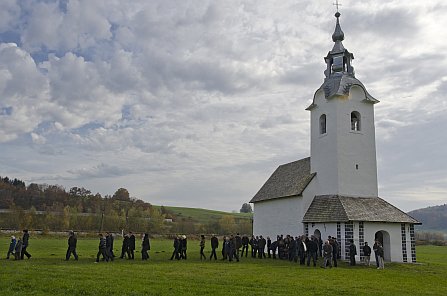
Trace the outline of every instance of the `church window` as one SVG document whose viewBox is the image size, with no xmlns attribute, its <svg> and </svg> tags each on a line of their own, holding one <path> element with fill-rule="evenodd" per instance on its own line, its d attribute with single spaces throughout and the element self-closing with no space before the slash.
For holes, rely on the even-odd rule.
<svg viewBox="0 0 447 296">
<path fill-rule="evenodd" d="M 327 130 L 326 132 L 326 115 L 324 114 L 323 113 L 320 117 L 319 124 L 320 122 L 320 134 L 326 134 Z"/>
<path fill-rule="evenodd" d="M 356 111 L 353 111 L 351 114 L 351 130 L 354 131 L 360 131 L 361 126 L 360 123 L 361 123 L 360 118 L 360 113 Z"/>
</svg>

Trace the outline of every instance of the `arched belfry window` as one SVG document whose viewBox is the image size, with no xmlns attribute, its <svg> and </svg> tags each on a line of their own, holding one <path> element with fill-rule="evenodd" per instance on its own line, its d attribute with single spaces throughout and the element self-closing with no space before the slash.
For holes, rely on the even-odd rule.
<svg viewBox="0 0 447 296">
<path fill-rule="evenodd" d="M 353 111 L 351 114 L 351 130 L 354 131 L 360 131 L 361 129 L 361 120 L 360 113 L 356 111 Z"/>
<path fill-rule="evenodd" d="M 319 121 L 320 127 L 320 134 L 326 134 L 327 130 L 326 129 L 326 115 L 324 114 L 323 113 L 320 117 Z"/>
</svg>

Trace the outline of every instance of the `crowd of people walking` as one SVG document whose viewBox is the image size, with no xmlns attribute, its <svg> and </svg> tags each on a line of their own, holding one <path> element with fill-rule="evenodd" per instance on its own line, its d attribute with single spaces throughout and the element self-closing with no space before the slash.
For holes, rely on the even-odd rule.
<svg viewBox="0 0 447 296">
<path fill-rule="evenodd" d="M 205 235 L 201 235 L 199 241 L 200 253 L 200 260 L 218 260 L 217 251 L 221 245 L 221 260 L 234 261 L 239 262 L 241 258 L 246 257 L 264 259 L 268 258 L 286 260 L 309 266 L 317 267 L 317 263 L 320 257 L 322 262 L 320 266 L 324 268 L 338 267 L 339 252 L 340 245 L 335 238 L 330 236 L 324 242 L 321 238 L 314 236 L 309 237 L 305 236 L 278 235 L 273 242 L 270 237 L 241 235 L 238 233 L 234 235 L 224 236 L 219 245 L 219 238 L 215 235 L 211 235 L 210 240 L 211 251 L 209 257 L 205 254 L 207 242 Z M 114 261 L 114 235 L 108 231 L 104 234 L 98 233 L 99 243 L 95 263 Z M 16 260 L 22 260 L 25 256 L 29 259 L 31 255 L 27 250 L 29 243 L 29 232 L 26 228 L 21 239 L 12 235 L 6 259 L 13 255 Z M 378 270 L 384 268 L 384 250 L 380 242 L 376 239 L 372 251 L 367 242 L 361 247 L 365 266 L 370 266 L 370 257 L 373 249 Z M 186 235 L 176 235 L 173 240 L 173 250 L 170 260 L 188 260 L 187 251 L 188 241 Z M 120 259 L 135 260 L 136 238 L 131 231 L 123 235 Z M 67 262 L 73 254 L 74 260 L 79 260 L 77 252 L 77 235 L 71 230 L 68 237 L 68 246 L 65 259 Z M 143 261 L 150 260 L 149 252 L 151 248 L 149 233 L 143 233 L 141 241 L 141 257 Z M 357 247 L 351 238 L 348 246 L 349 254 L 349 265 L 356 266 Z"/>
</svg>

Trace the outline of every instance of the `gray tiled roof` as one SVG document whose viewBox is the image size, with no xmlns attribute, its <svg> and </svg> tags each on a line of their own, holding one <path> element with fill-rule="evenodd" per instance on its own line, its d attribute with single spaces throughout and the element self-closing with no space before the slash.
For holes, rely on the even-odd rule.
<svg viewBox="0 0 447 296">
<path fill-rule="evenodd" d="M 306 158 L 279 166 L 271 176 L 251 200 L 250 203 L 286 197 L 301 195 L 303 191 L 315 175 L 310 173 L 310 157 Z"/>
<path fill-rule="evenodd" d="M 311 223 L 334 222 L 360 221 L 381 222 L 406 223 L 421 224 L 420 222 L 400 210 L 379 197 L 352 197 L 333 195 L 324 195 L 320 196 L 315 196 L 309 208 L 303 218 L 303 222 Z"/>
<path fill-rule="evenodd" d="M 364 86 L 359 80 L 354 77 L 350 75 L 342 74 L 344 75 L 336 75 L 326 78 L 320 88 L 315 92 L 312 104 L 305 110 L 310 110 L 316 106 L 315 101 L 316 95 L 318 91 L 323 90 L 325 94 L 326 99 L 330 99 L 334 96 L 348 96 L 352 86 L 357 86 L 361 87 L 364 91 L 366 96 L 366 101 L 373 103 L 378 103 L 379 101 L 370 95 Z"/>
</svg>

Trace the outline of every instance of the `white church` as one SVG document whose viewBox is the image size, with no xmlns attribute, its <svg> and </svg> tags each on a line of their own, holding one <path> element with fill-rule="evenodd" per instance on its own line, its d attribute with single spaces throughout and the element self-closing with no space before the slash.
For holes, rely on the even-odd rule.
<svg viewBox="0 0 447 296">
<path fill-rule="evenodd" d="M 385 261 L 402 262 L 416 262 L 414 225 L 421 223 L 378 196 L 377 172 L 374 115 L 374 105 L 379 101 L 369 94 L 364 85 L 356 78 L 352 64 L 354 57 L 343 45 L 344 35 L 339 23 L 340 13 L 337 11 L 335 31 L 332 36 L 334 46 L 324 59 L 327 65 L 324 82 L 314 95 L 312 104 L 306 109 L 311 113 L 311 156 L 306 158 L 279 166 L 251 200 L 254 205 L 253 234 L 274 237 L 281 234 L 316 236 L 324 240 L 329 236 L 336 237 L 342 259 L 349 259 L 349 242 L 353 238 L 358 250 L 357 259 L 363 259 L 362 247 L 366 241 L 372 247 L 375 239 L 380 240 L 384 247 Z M 373 253 L 370 260 L 375 260 Z"/>
</svg>

